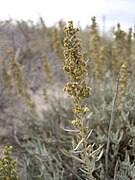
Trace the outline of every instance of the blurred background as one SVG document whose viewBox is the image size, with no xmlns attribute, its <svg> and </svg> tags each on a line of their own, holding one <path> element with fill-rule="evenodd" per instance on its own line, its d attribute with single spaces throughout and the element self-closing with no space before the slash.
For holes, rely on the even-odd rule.
<svg viewBox="0 0 135 180">
<path fill-rule="evenodd" d="M 92 16 L 96 16 L 98 21 L 99 25 L 106 29 L 110 29 L 110 27 L 115 26 L 119 21 L 122 25 L 122 29 L 126 30 L 130 27 L 133 27 L 135 22 L 135 1 L 133 0 L 83 0 L 85 1 L 79 0 L 81 1 L 73 0 L 75 1 L 70 0 L 66 1 L 60 0 L 54 1 L 56 0 L 25 0 L 21 1 L 15 0 L 5 0 L 3 1 L 1 0 L 0 13 L 0 19 L 9 19 L 9 18 L 21 20 L 26 20 L 30 19 L 34 21 L 35 22 L 37 22 L 39 16 L 42 16 L 47 26 L 51 26 L 53 25 L 61 19 L 65 21 L 72 20 L 75 22 L 73 23 L 78 23 L 83 27 L 84 27 L 90 23 L 90 20 Z"/>
</svg>

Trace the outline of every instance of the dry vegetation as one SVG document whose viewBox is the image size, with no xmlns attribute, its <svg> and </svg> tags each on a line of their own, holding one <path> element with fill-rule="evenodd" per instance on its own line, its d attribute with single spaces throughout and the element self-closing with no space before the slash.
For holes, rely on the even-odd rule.
<svg viewBox="0 0 135 180">
<path fill-rule="evenodd" d="M 27 22 L 23 21 L 14 21 L 12 20 L 0 22 L 0 138 L 1 142 L 0 147 L 1 155 L 0 162 L 0 179 L 5 180 L 76 180 L 120 180 L 135 179 L 135 34 L 130 27 L 128 32 L 123 31 L 119 23 L 113 32 L 109 32 L 110 36 L 107 36 L 107 32 L 102 34 L 97 25 L 96 18 L 93 17 L 89 26 L 83 30 L 73 26 L 72 20 L 67 23 L 60 21 L 55 26 L 48 28 L 44 21 L 41 17 L 36 25 L 31 21 Z M 5 147 L 4 154 L 2 155 L 3 148 Z M 12 146 L 13 150 L 11 155 Z"/>
</svg>

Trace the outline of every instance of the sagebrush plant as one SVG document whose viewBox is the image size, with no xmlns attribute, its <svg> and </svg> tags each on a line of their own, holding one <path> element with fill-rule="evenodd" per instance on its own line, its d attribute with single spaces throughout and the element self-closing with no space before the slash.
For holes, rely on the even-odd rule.
<svg viewBox="0 0 135 180">
<path fill-rule="evenodd" d="M 61 43 L 63 46 L 63 40 L 65 36 L 65 34 L 63 30 L 63 28 L 66 24 L 66 22 L 62 20 L 61 19 L 58 23 L 58 29 L 57 27 L 58 32 L 58 36 Z M 63 52 L 62 50 L 62 54 L 63 56 Z"/>
<path fill-rule="evenodd" d="M 95 82 L 97 82 L 101 84 L 106 77 L 106 73 L 110 70 L 111 59 L 110 48 L 110 43 L 106 36 L 105 35 L 101 36 L 98 26 L 97 21 L 96 23 L 96 18 L 95 16 L 90 20 L 92 20 L 91 27 L 90 25 L 89 40 L 89 54 L 90 58 L 94 65 L 92 70 L 95 78 Z"/>
<path fill-rule="evenodd" d="M 45 23 L 43 18 L 41 17 L 39 17 L 39 18 L 41 25 L 41 32 L 45 33 L 43 34 L 48 34 L 49 36 L 48 31 L 48 29 Z"/>
<path fill-rule="evenodd" d="M 6 65 L 4 61 L 2 61 L 1 66 L 2 66 L 1 75 L 4 82 L 5 87 L 7 91 L 8 96 L 9 95 L 12 95 L 12 91 L 13 87 L 12 84 L 11 77 L 7 69 Z"/>
<path fill-rule="evenodd" d="M 23 79 L 21 70 L 20 65 L 15 59 L 15 54 L 13 50 L 14 49 L 9 49 L 8 51 L 10 60 L 10 64 L 11 70 L 10 74 L 12 79 L 14 80 L 16 88 L 19 94 L 23 95 L 25 89 L 23 88 L 25 87 Z"/>
<path fill-rule="evenodd" d="M 49 65 L 47 57 L 45 52 L 43 53 L 42 54 L 42 60 L 43 68 L 48 80 L 49 84 L 53 84 L 53 78 L 51 68 Z"/>
<path fill-rule="evenodd" d="M 48 96 L 47 91 L 47 87 L 43 87 L 43 96 L 45 103 L 48 103 Z"/>
<path fill-rule="evenodd" d="M 24 102 L 27 107 L 34 108 L 35 106 L 34 102 L 33 102 L 29 93 L 28 92 L 28 85 L 26 81 L 24 80 L 23 75 L 21 70 L 21 66 L 17 60 L 15 58 L 15 54 L 12 48 L 10 48 L 8 49 L 8 53 L 10 61 L 10 62 L 7 69 L 4 62 L 2 64 L 2 75 L 4 83 L 4 84 L 6 88 L 9 92 L 9 94 L 11 94 L 13 90 L 13 89 L 17 91 L 17 94 L 21 96 L 24 100 Z"/>
<path fill-rule="evenodd" d="M 24 99 L 25 105 L 31 108 L 34 108 L 35 106 L 34 102 L 32 102 L 30 94 L 28 93 L 28 89 L 27 85 L 28 86 L 27 82 L 23 79 L 23 76 L 20 65 L 15 59 L 15 54 L 13 50 L 11 49 L 9 49 L 9 53 L 8 51 L 10 58 L 10 62 L 11 72 L 11 76 L 14 81 L 16 85 L 16 90 L 17 88 L 18 94 L 20 94 Z"/>
<path fill-rule="evenodd" d="M 119 99 L 119 108 L 123 108 L 122 107 L 125 101 L 126 95 L 126 89 L 128 81 L 128 62 L 124 62 L 121 67 L 120 69 L 119 76 L 119 85 L 118 89 Z"/>
<path fill-rule="evenodd" d="M 115 37 L 112 49 L 112 63 L 113 71 L 116 71 L 118 73 L 121 66 L 124 61 L 127 61 L 127 59 L 129 55 L 129 53 L 127 56 L 127 49 L 126 36 L 126 32 L 121 29 L 120 23 L 117 24 L 117 29 L 114 33 Z"/>
<path fill-rule="evenodd" d="M 63 62 L 63 54 L 62 45 L 59 37 L 57 28 L 53 28 L 52 33 L 52 37 L 53 47 L 56 54 L 58 58 L 57 58 L 60 63 Z"/>
<path fill-rule="evenodd" d="M 111 57 L 109 53 L 109 44 L 106 42 L 102 42 L 102 44 L 100 46 L 99 58 L 100 66 L 100 70 L 102 70 L 102 73 L 101 73 L 99 78 L 100 82 L 103 82 L 107 76 L 108 71 L 109 73 L 110 67 L 110 61 Z"/>
<path fill-rule="evenodd" d="M 132 47 L 133 43 L 132 39 L 133 35 L 132 28 L 129 28 L 129 30 L 127 34 L 126 35 L 126 45 L 127 55 L 128 61 L 131 61 Z"/>
<path fill-rule="evenodd" d="M 87 61 L 85 61 L 83 57 L 81 39 L 77 38 L 76 34 L 79 30 L 79 28 L 74 28 L 73 26 L 73 22 L 69 21 L 67 27 L 64 27 L 64 32 L 66 33 L 66 37 L 64 39 L 64 53 L 65 61 L 63 69 L 64 71 L 69 77 L 71 81 L 66 85 L 68 86 L 63 89 L 69 94 L 70 100 L 71 98 L 73 108 L 74 118 L 71 122 L 74 128 L 73 132 L 76 132 L 77 142 L 78 143 L 74 149 L 73 153 L 80 155 L 77 159 L 82 163 L 82 167 L 86 173 L 86 178 L 94 179 L 92 174 L 95 168 L 94 161 L 94 157 L 95 159 L 97 158 L 92 156 L 92 155 L 94 151 L 94 146 L 90 143 L 89 139 L 92 132 L 85 119 L 85 114 L 90 110 L 84 102 L 84 100 L 90 96 L 92 90 L 90 86 L 87 85 L 86 80 L 86 75 L 88 74 L 87 69 Z"/>
<path fill-rule="evenodd" d="M 101 64 L 102 62 L 100 60 L 100 36 L 98 32 L 98 29 L 96 21 L 96 17 L 92 17 L 92 23 L 90 27 L 89 43 L 90 53 L 90 57 L 92 61 L 94 64 L 94 69 L 93 69 L 96 81 L 97 80 L 102 79 L 103 75 L 102 74 Z"/>
<path fill-rule="evenodd" d="M 0 158 L 0 179 L 3 180 L 18 180 L 17 171 L 17 161 L 11 156 L 12 152 L 12 146 L 5 146 L 3 154 L 5 154 L 1 157 Z"/>
<path fill-rule="evenodd" d="M 91 36 L 91 49 L 95 47 L 93 57 L 98 57 L 96 69 L 99 71 L 94 74 L 94 80 L 92 70 L 94 70 L 92 55 L 88 49 L 89 41 L 87 44 L 90 29 L 82 30 L 73 27 L 73 22 L 69 22 L 68 26 L 64 28 L 66 32 L 66 37 L 64 41 L 64 46 L 65 62 L 61 61 L 64 65 L 64 72 L 69 75 L 70 81 L 64 89 L 67 93 L 70 99 L 57 98 L 54 94 L 50 93 L 50 86 L 48 86 L 49 80 L 46 73 L 46 82 L 43 96 L 36 90 L 32 92 L 33 97 L 39 95 L 42 107 L 42 98 L 47 102 L 40 118 L 36 113 L 22 112 L 20 119 L 13 110 L 13 117 L 9 118 L 10 125 L 16 118 L 16 124 L 9 139 L 16 148 L 18 158 L 19 174 L 19 179 L 38 180 L 63 180 L 73 180 L 77 179 L 84 180 L 90 180 L 94 179 L 101 180 L 112 180 L 135 179 L 135 95 L 134 91 L 135 87 L 135 78 L 134 74 L 135 60 L 135 43 L 132 39 L 132 32 L 130 28 L 128 34 L 119 27 L 114 33 L 114 39 L 110 37 L 106 38 L 97 27 L 96 18 L 92 18 L 95 29 L 94 36 Z M 18 33 L 23 33 L 26 44 L 20 49 L 25 49 L 25 54 L 29 57 L 27 60 L 22 51 L 17 55 L 16 50 L 9 52 L 7 58 L 0 58 L 4 60 L 0 69 L 1 78 L 0 76 L 0 111 L 3 104 L 2 97 L 4 91 L 4 98 L 7 97 L 6 91 L 18 94 L 22 97 L 24 90 L 31 92 L 30 84 L 24 80 L 23 75 L 26 77 L 29 69 L 34 70 L 32 75 L 30 70 L 31 78 L 37 76 L 38 81 L 35 82 L 39 89 L 43 89 L 44 80 L 43 75 L 39 76 L 39 72 L 43 73 L 42 69 L 43 65 L 40 61 L 32 61 L 41 56 L 41 52 L 46 52 L 48 59 L 46 68 L 52 64 L 55 68 L 50 69 L 54 82 L 62 77 L 57 75 L 58 69 L 56 68 L 62 64 L 56 64 L 56 53 L 52 51 L 52 37 L 50 33 L 53 28 L 56 28 L 59 42 L 61 42 L 65 33 L 61 33 L 61 29 L 64 23 L 60 22 L 59 26 L 48 28 L 44 23 L 43 19 L 40 19 L 40 23 L 36 26 L 25 22 L 18 23 L 18 24 L 10 27 L 16 27 L 17 33 L 12 34 L 13 44 L 14 49 L 18 48 L 19 40 L 23 37 Z M 4 128 L 8 129 L 5 119 L 1 113 L 1 124 L 4 119 Z M 87 47 L 87 58 L 90 60 L 88 64 L 84 57 L 84 52 Z M 60 87 L 57 88 L 53 83 L 54 89 L 57 93 Z M 20 127 L 19 118 L 23 125 Z M 64 73 L 59 70 L 64 78 Z M 10 33 L 8 28 L 6 35 Z M 7 110 L 11 110 L 9 104 Z M 81 40 L 84 43 L 82 48 Z M 89 65 L 89 74 L 87 73 Z M 18 62 L 22 62 L 23 66 Z M 22 82 L 21 86 L 18 82 Z M 106 74 L 106 79 L 103 78 Z M 6 27 L 1 33 L 5 31 Z M 33 43 L 35 44 L 33 50 Z M 90 85 L 92 85 L 92 91 Z"/>
</svg>

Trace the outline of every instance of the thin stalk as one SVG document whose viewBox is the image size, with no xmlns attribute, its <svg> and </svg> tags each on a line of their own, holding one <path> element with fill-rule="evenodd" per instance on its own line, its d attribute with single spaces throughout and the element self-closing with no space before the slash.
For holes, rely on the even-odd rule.
<svg viewBox="0 0 135 180">
<path fill-rule="evenodd" d="M 106 150 L 105 158 L 105 162 L 106 176 L 108 176 L 108 156 L 110 145 L 110 139 L 112 127 L 114 120 L 114 111 L 117 98 L 119 86 L 119 77 L 118 75 L 117 83 L 116 92 L 113 100 L 112 105 L 111 117 L 109 126 L 108 135 L 107 143 Z"/>
</svg>

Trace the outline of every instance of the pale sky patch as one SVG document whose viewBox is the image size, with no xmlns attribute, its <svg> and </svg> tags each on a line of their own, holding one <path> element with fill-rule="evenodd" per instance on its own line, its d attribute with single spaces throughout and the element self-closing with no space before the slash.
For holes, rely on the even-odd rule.
<svg viewBox="0 0 135 180">
<path fill-rule="evenodd" d="M 66 21 L 71 20 L 72 20 L 76 23 L 80 22 L 80 25 L 85 26 L 90 24 L 91 23 L 91 19 L 92 15 L 97 17 L 97 21 L 102 27 L 102 20 L 104 15 L 106 18 L 106 25 L 108 29 L 111 25 L 111 27 L 115 25 L 119 22 L 121 23 L 123 27 L 127 28 L 132 26 L 134 25 L 135 9 L 135 1 L 133 0 L 65 0 L 11 0 L 0 0 L 0 19 L 9 19 L 10 16 L 10 18 L 19 20 L 20 19 L 26 20 L 30 19 L 34 21 L 38 20 L 39 16 L 42 16 L 48 26 L 50 26 L 62 19 Z"/>
</svg>

